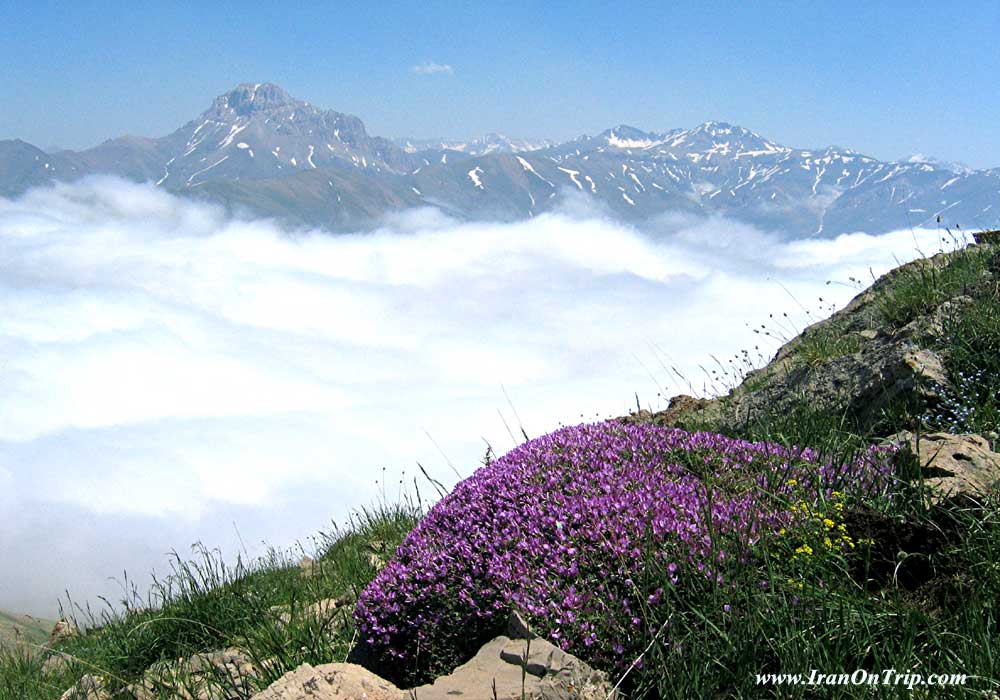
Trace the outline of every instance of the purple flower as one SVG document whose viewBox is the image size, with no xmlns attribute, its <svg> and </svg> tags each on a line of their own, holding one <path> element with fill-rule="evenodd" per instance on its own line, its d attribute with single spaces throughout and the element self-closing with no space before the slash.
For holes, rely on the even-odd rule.
<svg viewBox="0 0 1000 700">
<path fill-rule="evenodd" d="M 775 533 L 792 522 L 787 503 L 794 478 L 797 491 L 826 495 L 836 488 L 846 493 L 886 491 L 891 480 L 887 451 L 874 448 L 847 464 L 824 463 L 815 452 L 649 425 L 608 422 L 565 428 L 524 444 L 473 473 L 431 509 L 359 599 L 354 618 L 373 655 L 392 662 L 402 678 L 415 682 L 455 666 L 471 656 L 515 607 L 563 648 L 577 650 L 587 660 L 611 668 L 632 662 L 648 635 L 649 613 L 670 602 L 663 586 L 676 590 L 699 580 L 713 586 L 727 585 L 719 568 L 748 561 L 747 552 L 767 533 Z M 415 671 L 419 649 L 421 670 Z"/>
</svg>

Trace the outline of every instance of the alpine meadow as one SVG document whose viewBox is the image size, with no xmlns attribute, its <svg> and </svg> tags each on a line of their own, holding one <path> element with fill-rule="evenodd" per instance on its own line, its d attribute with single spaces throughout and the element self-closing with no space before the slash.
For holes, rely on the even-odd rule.
<svg viewBox="0 0 1000 700">
<path fill-rule="evenodd" d="M 997 3 L 714 4 L 342 3 L 199 5 L 184 1 L 146 5 L 40 3 L 1 6 L 0 251 L 0 700 L 632 700 L 800 698 L 1000 698 L 1000 132 L 995 81 L 1000 59 L 980 38 L 1000 34 Z"/>
</svg>

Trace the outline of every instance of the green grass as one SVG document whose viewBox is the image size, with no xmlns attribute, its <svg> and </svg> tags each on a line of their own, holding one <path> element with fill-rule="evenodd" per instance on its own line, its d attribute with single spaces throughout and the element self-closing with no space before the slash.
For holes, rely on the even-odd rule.
<svg viewBox="0 0 1000 700">
<path fill-rule="evenodd" d="M 824 552 L 817 543 L 815 556 L 796 559 L 794 549 L 802 543 L 776 538 L 758 543 L 745 563 L 732 558 L 724 569 L 727 585 L 720 587 L 690 581 L 675 589 L 665 586 L 672 597 L 667 618 L 647 612 L 648 650 L 641 665 L 624 680 L 632 697 L 738 698 L 883 697 L 983 697 L 983 690 L 999 689 L 1000 497 L 977 504 L 946 504 L 927 510 L 904 488 L 894 501 L 848 503 L 838 516 L 833 502 L 813 501 L 813 515 L 837 517 L 858 546 Z M 349 614 L 319 620 L 304 613 L 312 601 L 358 591 L 374 577 L 379 560 L 392 551 L 417 521 L 419 511 L 406 503 L 363 512 L 349 530 L 322 538 L 312 575 L 305 575 L 287 558 L 276 554 L 252 564 L 223 565 L 218 556 L 200 549 L 192 560 L 176 559 L 173 575 L 157 584 L 151 610 L 140 610 L 133 595 L 125 615 L 104 614 L 90 621 L 101 626 L 58 646 L 76 659 L 54 673 L 42 673 L 42 656 L 9 652 L 0 657 L 0 699 L 47 700 L 58 697 L 84 673 L 100 673 L 112 689 L 136 680 L 149 664 L 233 646 L 245 650 L 263 672 L 245 685 L 245 699 L 300 663 L 318 664 L 344 660 L 354 638 Z M 757 673 L 852 672 L 859 668 L 875 672 L 891 668 L 924 673 L 966 673 L 972 678 L 964 688 L 936 689 L 933 695 L 890 689 L 839 688 L 835 689 L 763 688 L 755 684 Z M 830 448 L 848 449 L 856 436 L 833 431 Z M 651 566 L 649 581 L 637 582 L 641 591 L 663 582 L 667 575 Z M 175 697 L 179 684 L 199 682 L 191 676 L 161 689 L 161 698 Z M 281 624 L 270 607 L 287 605 L 291 620 Z M 926 533 L 947 532 L 938 542 Z M 891 533 L 916 533 L 909 540 Z M 930 541 L 934 546 L 921 550 L 920 541 Z M 231 686 L 235 679 L 215 679 Z"/>
<path fill-rule="evenodd" d="M 928 425 L 956 432 L 976 432 L 990 438 L 995 444 L 1000 427 L 1000 305 L 996 296 L 990 295 L 975 300 L 961 307 L 945 321 L 945 347 L 948 353 L 947 370 L 951 388 L 939 388 L 944 397 L 940 405 L 929 411 L 925 419 Z"/>
<path fill-rule="evenodd" d="M 884 289 L 880 290 L 877 304 L 881 321 L 893 328 L 901 328 L 923 314 L 930 312 L 944 301 L 975 291 L 982 284 L 987 273 L 996 266 L 997 249 L 992 246 L 970 246 L 952 252 L 943 266 L 932 259 L 920 260 L 908 267 L 901 268 Z"/>
<path fill-rule="evenodd" d="M 653 638 L 642 669 L 633 672 L 633 690 L 638 696 L 707 698 L 922 697 L 982 698 L 1000 695 L 1000 493 L 975 501 L 927 506 L 917 470 L 901 462 L 899 495 L 894 499 L 852 504 L 848 521 L 855 541 L 871 533 L 873 544 L 814 558 L 804 572 L 787 543 L 773 542 L 760 546 L 750 565 L 731 566 L 727 574 L 733 586 L 678 590 L 668 619 L 647 619 L 648 630 L 672 629 L 669 642 Z M 902 429 L 980 432 L 996 442 L 1000 428 L 1000 253 L 994 245 L 960 249 L 944 259 L 910 266 L 875 288 L 879 322 L 896 329 L 939 309 L 940 330 L 926 337 L 926 346 L 942 355 L 952 390 L 943 392 L 941 404 L 921 414 L 919 405 L 905 397 L 886 402 L 874 428 L 866 417 L 813 409 L 805 396 L 792 410 L 768 413 L 724 431 L 735 437 L 813 447 L 838 460 L 871 441 L 872 430 L 885 435 Z M 893 669 L 923 673 L 965 673 L 968 685 L 946 688 L 764 688 L 756 685 L 756 673 L 850 673 L 860 668 L 875 672 Z M 802 338 L 795 357 L 808 368 L 860 349 L 832 323 Z M 719 428 L 709 422 L 696 427 L 707 431 Z"/>
<path fill-rule="evenodd" d="M 668 617 L 649 619 L 647 625 L 654 630 L 666 623 L 669 639 L 652 641 L 632 691 L 638 696 L 699 698 L 920 697 L 981 698 L 1000 689 L 1000 643 L 997 638 L 1000 579 L 1000 502 L 995 498 L 976 507 L 948 505 L 927 512 L 898 507 L 881 516 L 862 504 L 853 504 L 848 516 L 857 541 L 867 526 L 890 520 L 895 528 L 934 531 L 945 526 L 952 537 L 930 552 L 893 551 L 898 542 L 882 540 L 883 531 L 875 527 L 873 545 L 858 544 L 845 553 L 826 551 L 795 560 L 793 543 L 771 542 L 757 548 L 759 556 L 748 565 L 735 564 L 725 571 L 730 586 L 675 589 Z M 757 673 L 809 673 L 813 668 L 824 673 L 851 673 L 860 668 L 875 673 L 889 669 L 923 673 L 963 673 L 971 677 L 965 686 L 912 691 L 881 687 L 874 692 L 864 687 L 818 688 L 799 687 L 765 688 L 756 684 Z M 902 581 L 899 572 L 909 560 L 911 576 Z"/>
<path fill-rule="evenodd" d="M 832 322 L 827 322 L 803 332 L 796 350 L 795 358 L 809 367 L 814 367 L 839 357 L 856 353 L 862 349 L 862 340 L 860 336 L 854 333 L 849 333 L 839 324 Z"/>
<path fill-rule="evenodd" d="M 17 643 L 40 644 L 48 638 L 54 623 L 48 620 L 22 615 L 14 615 L 0 610 L 0 647 L 5 645 L 9 646 Z"/>
<path fill-rule="evenodd" d="M 350 603 L 325 618 L 308 614 L 308 607 L 316 601 L 334 598 L 353 600 L 376 574 L 378 567 L 398 545 L 420 517 L 419 507 L 406 500 L 361 512 L 346 531 L 320 535 L 317 560 L 306 575 L 289 555 L 273 552 L 258 560 L 227 565 L 218 553 L 196 546 L 192 558 L 174 557 L 171 575 L 156 581 L 148 595 L 140 598 L 134 590 L 127 591 L 121 607 L 98 612 L 74 609 L 84 633 L 55 645 L 57 651 L 67 655 L 68 663 L 53 673 L 43 673 L 44 655 L 11 650 L 0 653 L 0 700 L 55 700 L 84 674 L 100 675 L 110 690 L 119 690 L 140 679 L 151 664 L 185 659 L 197 653 L 233 648 L 243 649 L 260 671 L 258 678 L 246 680 L 248 691 L 261 689 L 301 663 L 321 664 L 345 659 L 352 645 L 354 632 Z M 169 687 L 163 687 L 163 697 L 177 697 Z M 221 678 L 212 682 L 231 685 L 235 679 Z M 196 683 L 197 678 L 180 679 L 177 683 Z"/>
</svg>

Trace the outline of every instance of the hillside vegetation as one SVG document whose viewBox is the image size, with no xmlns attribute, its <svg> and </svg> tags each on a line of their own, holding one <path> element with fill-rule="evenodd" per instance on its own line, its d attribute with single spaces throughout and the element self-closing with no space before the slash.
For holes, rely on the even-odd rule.
<svg viewBox="0 0 1000 700">
<path fill-rule="evenodd" d="M 997 697 L 1000 685 L 1000 458 L 993 452 L 1000 429 L 1000 246 L 984 239 L 898 268 L 875 282 L 845 308 L 786 343 L 768 365 L 728 375 L 735 387 L 717 399 L 677 399 L 669 410 L 569 428 L 528 442 L 497 460 L 488 454 L 483 467 L 430 509 L 418 497 L 361 511 L 349 528 L 319 537 L 314 560 L 275 553 L 264 560 L 227 564 L 209 550 L 176 559 L 173 574 L 159 582 L 148 597 L 126 594 L 121 613 L 70 611 L 82 631 L 60 639 L 41 654 L 7 650 L 0 659 L 0 700 L 25 700 L 88 698 L 252 698 L 294 668 L 352 660 L 405 687 L 434 680 L 468 658 L 518 611 L 532 631 L 590 664 L 629 698 Z M 761 686 L 757 674 L 851 673 L 859 669 L 875 674 L 891 670 L 912 675 L 890 686 Z M 966 675 L 963 683 L 942 687 L 914 685 L 912 673 Z M 417 697 L 437 697 L 422 685 Z"/>
<path fill-rule="evenodd" d="M 24 615 L 16 615 L 0 610 L 0 646 L 11 646 L 16 643 L 40 644 L 46 640 L 53 625 L 51 621 Z"/>
</svg>

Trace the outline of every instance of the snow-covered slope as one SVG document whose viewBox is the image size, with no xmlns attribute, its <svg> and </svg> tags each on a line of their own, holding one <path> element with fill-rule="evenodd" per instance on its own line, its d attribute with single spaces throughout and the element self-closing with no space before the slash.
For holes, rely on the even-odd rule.
<svg viewBox="0 0 1000 700">
<path fill-rule="evenodd" d="M 537 215 L 559 205 L 570 195 L 587 198 L 624 220 L 646 221 L 668 212 L 721 215 L 793 236 L 833 235 L 853 231 L 879 232 L 941 221 L 971 228 L 1000 225 L 1000 169 L 977 170 L 920 156 L 887 163 L 843 147 L 803 149 L 782 145 L 740 126 L 710 120 L 693 128 L 649 132 L 625 124 L 560 144 L 514 139 L 496 133 L 471 141 L 401 139 L 393 141 L 369 135 L 359 118 L 297 101 L 276 85 L 247 83 L 218 96 L 204 113 L 163 138 L 120 137 L 85 151 L 48 154 L 21 141 L 0 141 L 0 194 L 9 196 L 49 181 L 106 171 L 171 190 L 294 221 L 337 228 L 365 226 L 390 210 L 432 204 L 458 217 L 509 220 Z"/>
</svg>

